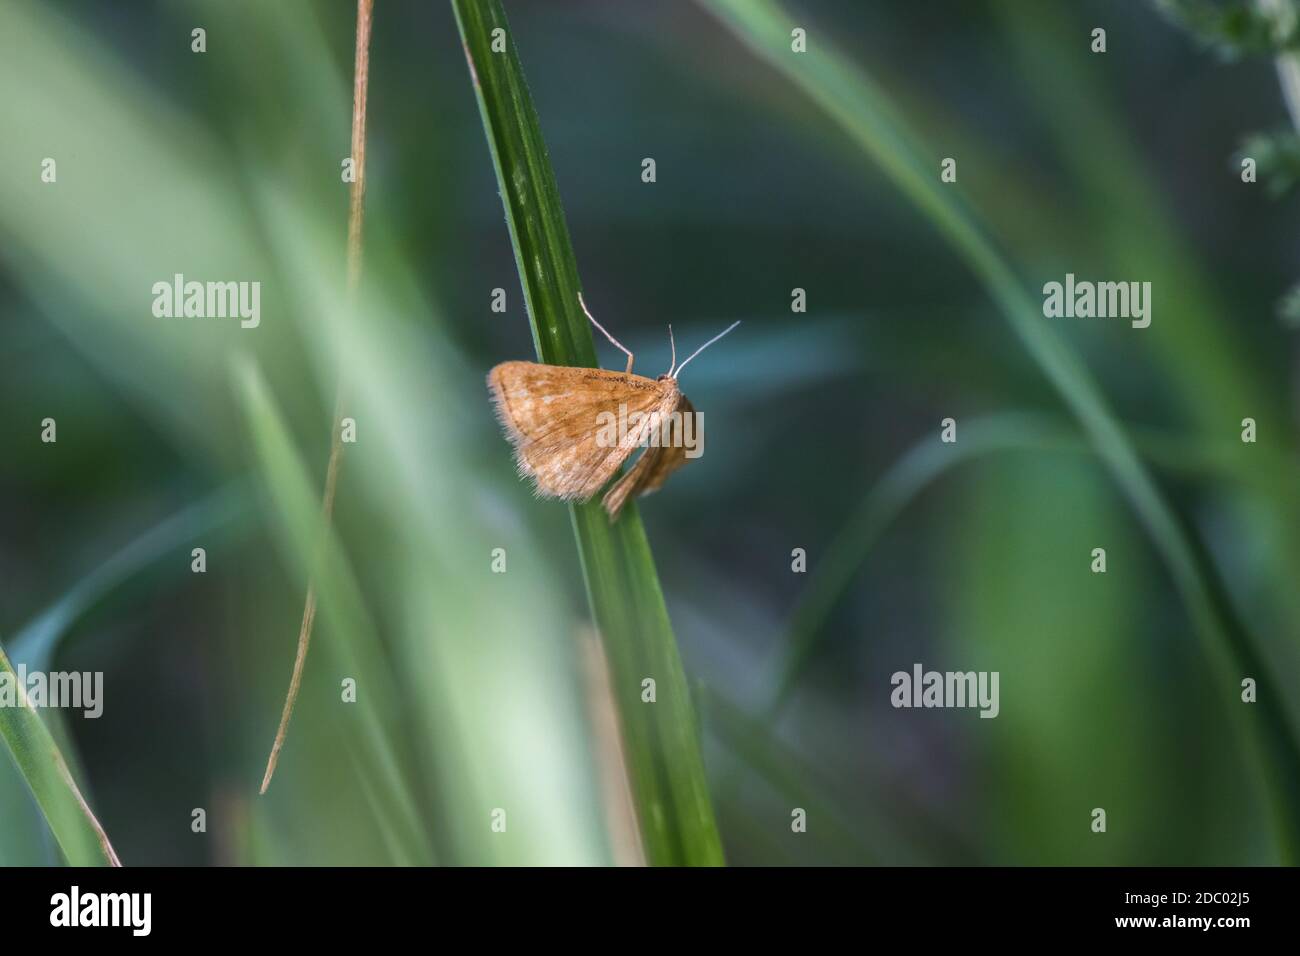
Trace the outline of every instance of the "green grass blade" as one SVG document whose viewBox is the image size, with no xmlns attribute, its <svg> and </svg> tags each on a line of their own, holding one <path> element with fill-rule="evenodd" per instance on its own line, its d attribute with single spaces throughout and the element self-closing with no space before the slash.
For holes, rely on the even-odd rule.
<svg viewBox="0 0 1300 956">
<path fill-rule="evenodd" d="M 0 706 L 0 734 L 37 802 L 68 863 L 77 866 L 121 865 L 106 834 L 86 802 L 63 756 L 49 731 L 35 711 L 28 704 L 17 675 L 4 652 L 0 648 L 0 679 L 11 682 L 21 696 L 19 706 Z"/>
<path fill-rule="evenodd" d="M 199 534 L 233 524 L 244 506 L 240 486 L 234 482 L 205 499 L 186 508 L 155 525 L 91 569 L 7 641 L 12 660 L 25 664 L 29 671 L 47 671 L 64 638 L 99 601 L 131 584 L 140 587 L 145 573 Z M 49 838 L 38 805 L 29 800 L 27 782 L 18 774 L 9 774 L 0 766 L 0 816 L 16 828 L 29 819 L 31 833 L 0 848 L 0 865 L 35 865 L 56 862 L 54 844 Z M 76 754 L 57 711 L 46 711 L 46 725 L 56 745 L 61 741 L 64 759 L 75 780 L 81 773 Z"/>
<path fill-rule="evenodd" d="M 131 541 L 101 564 L 93 568 L 17 633 L 10 644 L 14 658 L 34 669 L 47 669 L 60 642 L 77 621 L 99 600 L 200 534 L 215 531 L 233 522 L 243 512 L 242 487 L 233 483 L 169 517 Z"/>
<path fill-rule="evenodd" d="M 598 501 L 570 506 L 591 609 L 605 645 L 647 862 L 656 865 L 711 865 L 724 863 L 698 737 L 696 719 L 649 544 L 635 504 L 628 505 L 618 522 L 611 524 Z M 452 0 L 497 175 L 539 359 L 553 365 L 595 367 L 596 353 L 589 325 L 578 307 L 579 279 L 556 181 L 512 38 L 499 0 Z M 641 702 L 642 679 L 656 680 L 656 703 Z M 504 52 L 492 52 L 494 29 L 504 41 Z"/>
<path fill-rule="evenodd" d="M 275 506 L 277 536 L 298 567 L 301 580 L 318 580 L 320 601 L 319 655 L 372 691 L 358 697 L 355 720 L 339 721 L 339 744 L 351 760 L 393 861 L 402 865 L 427 863 L 432 859 L 413 789 L 409 784 L 385 717 L 374 701 L 395 701 L 395 681 L 384 665 L 384 654 L 358 583 L 332 527 L 320 523 L 318 501 L 306 469 L 260 369 L 249 360 L 232 362 L 232 384 L 246 415 L 260 471 Z"/>
<path fill-rule="evenodd" d="M 825 625 L 833 609 L 844 597 L 881 536 L 919 495 L 955 467 L 1000 451 L 1028 451 L 1077 454 L 1093 459 L 1096 451 L 1069 423 L 1026 412 L 1007 412 L 963 421 L 961 443 L 945 444 L 928 437 L 917 441 L 869 490 L 824 553 L 792 613 L 764 711 L 769 722 L 776 719 L 827 636 Z M 1152 465 L 1190 479 L 1214 479 L 1276 493 L 1288 487 L 1293 478 L 1293 467 L 1285 456 L 1274 454 L 1246 462 L 1219 447 L 1150 430 L 1131 429 L 1143 458 Z"/>
<path fill-rule="evenodd" d="M 1071 432 L 1029 414 L 1009 413 L 962 423 L 961 442 L 949 445 L 929 438 L 917 442 L 869 491 L 828 547 L 792 613 L 765 712 L 769 721 L 776 719 L 819 647 L 829 614 L 846 593 L 878 539 L 909 503 L 943 474 L 961 463 L 998 450 L 1014 448 L 1056 448 L 1073 440 Z"/>
<path fill-rule="evenodd" d="M 924 147 L 888 97 L 866 73 L 832 48 L 823 34 L 813 37 L 805 54 L 791 53 L 790 37 L 796 24 L 774 0 L 697 0 L 759 57 L 777 69 L 829 116 L 886 173 L 900 191 L 932 222 L 983 285 L 1080 425 L 1139 518 L 1164 561 L 1222 683 L 1221 705 L 1249 731 L 1245 739 L 1260 759 L 1285 858 L 1300 861 L 1300 747 L 1280 701 L 1285 693 L 1236 615 L 1206 554 L 1157 487 L 1084 364 L 1044 322 L 1041 310 L 953 188 L 942 185 L 937 171 L 940 154 Z M 1236 696 L 1236 682 L 1242 674 L 1255 676 L 1263 688 L 1254 716 L 1244 715 Z"/>
</svg>

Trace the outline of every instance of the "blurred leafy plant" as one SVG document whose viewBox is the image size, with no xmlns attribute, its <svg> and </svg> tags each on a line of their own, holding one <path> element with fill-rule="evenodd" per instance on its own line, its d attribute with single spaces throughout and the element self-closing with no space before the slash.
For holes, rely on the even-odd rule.
<svg viewBox="0 0 1300 956">
<path fill-rule="evenodd" d="M 1300 282 L 1291 287 L 1279 302 L 1277 307 L 1278 315 L 1283 324 L 1291 328 L 1300 328 Z"/>
<path fill-rule="evenodd" d="M 1236 157 L 1238 167 L 1243 159 L 1250 158 L 1255 160 L 1258 178 L 1265 184 L 1267 194 L 1276 200 L 1289 194 L 1300 180 L 1300 135 L 1288 128 L 1271 133 L 1258 132 L 1249 135 L 1244 141 Z"/>
<path fill-rule="evenodd" d="M 1189 32 L 1205 47 L 1213 50 L 1226 61 L 1255 56 L 1272 56 L 1280 52 L 1300 49 L 1300 23 L 1289 9 L 1279 6 L 1271 8 L 1256 4 L 1248 0 L 1228 0 L 1224 3 L 1213 0 L 1155 0 L 1156 7 L 1172 22 Z"/>
<path fill-rule="evenodd" d="M 1222 4 L 1207 0 L 1155 0 L 1157 6 L 1173 22 L 1184 28 L 1205 46 L 1213 48 L 1227 61 L 1249 56 L 1277 57 L 1283 90 L 1294 115 L 1293 68 L 1286 65 L 1300 49 L 1300 19 L 1291 0 L 1263 0 L 1259 3 L 1237 2 Z M 1279 198 L 1289 193 L 1300 180 L 1300 137 L 1295 129 L 1282 129 L 1274 132 L 1254 132 L 1247 135 L 1234 158 L 1237 166 L 1247 158 L 1255 160 L 1257 175 L 1262 179 L 1271 198 Z"/>
<path fill-rule="evenodd" d="M 1272 132 L 1255 132 L 1247 135 L 1234 158 L 1236 166 L 1248 158 L 1255 160 L 1257 174 L 1270 198 L 1279 199 L 1291 193 L 1300 181 L 1300 59 L 1300 19 L 1293 0 L 1259 0 L 1255 4 L 1242 0 L 1229 4 L 1216 4 L 1208 0 L 1155 0 L 1157 6 L 1172 20 L 1229 60 L 1251 55 L 1267 55 L 1276 58 L 1279 78 L 1292 120 L 1292 127 Z M 1282 322 L 1291 327 L 1300 326 L 1300 284 L 1296 284 L 1278 303 L 1277 312 Z"/>
</svg>

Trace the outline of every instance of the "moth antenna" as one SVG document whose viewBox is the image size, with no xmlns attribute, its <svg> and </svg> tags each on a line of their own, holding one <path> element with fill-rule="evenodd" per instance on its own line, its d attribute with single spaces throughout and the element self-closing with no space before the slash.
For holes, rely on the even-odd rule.
<svg viewBox="0 0 1300 956">
<path fill-rule="evenodd" d="M 671 324 L 669 324 L 668 328 L 670 339 L 671 358 L 670 363 L 670 368 L 667 374 L 671 377 L 673 376 L 676 363 L 675 352 L 675 342 Z"/>
<path fill-rule="evenodd" d="M 726 329 L 702 345 L 676 368 L 674 377 L 679 376 L 683 368 L 692 360 L 707 348 L 722 338 L 742 323 L 738 320 Z"/>
<path fill-rule="evenodd" d="M 613 345 L 628 356 L 628 362 L 625 374 L 630 374 L 633 366 L 633 353 L 628 350 L 616 339 L 595 319 L 586 306 L 581 291 L 578 294 L 578 300 L 582 309 L 588 318 L 596 328 L 600 330 Z"/>
</svg>

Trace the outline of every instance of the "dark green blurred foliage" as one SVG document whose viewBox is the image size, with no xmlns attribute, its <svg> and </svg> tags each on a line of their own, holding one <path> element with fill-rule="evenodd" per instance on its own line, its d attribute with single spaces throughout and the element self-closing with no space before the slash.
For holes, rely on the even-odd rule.
<svg viewBox="0 0 1300 956">
<path fill-rule="evenodd" d="M 1246 138 L 1239 150 L 1238 157 L 1239 161 L 1248 157 L 1256 161 L 1258 178 L 1264 183 L 1268 193 L 1273 198 L 1280 198 L 1291 192 L 1300 180 L 1300 136 L 1290 129 L 1271 133 L 1255 133 Z"/>
<path fill-rule="evenodd" d="M 0 11 L 0 105 L 0 529 L 0 641 L 13 659 L 106 672 L 105 717 L 59 716 L 60 734 L 124 863 L 603 863 L 626 859 L 585 669 L 587 607 L 567 512 L 518 481 L 481 381 L 492 363 L 533 353 L 513 256 L 455 22 L 447 5 L 378 3 L 372 52 L 365 304 L 352 314 L 340 307 L 353 22 L 351 6 L 302 1 L 115 4 L 14 0 Z M 1239 678 L 1197 640 L 1203 610 L 1189 604 L 1151 534 L 1032 354 L 943 234 L 830 116 L 697 3 L 505 4 L 558 181 L 588 302 L 648 372 L 668 367 L 667 323 L 681 342 L 699 341 L 737 317 L 746 324 L 687 369 L 682 386 L 707 419 L 707 452 L 641 507 L 697 709 L 729 863 L 1278 863 L 1290 851 L 1270 809 L 1287 790 L 1253 750 L 1260 718 L 1239 727 Z M 1295 479 L 1298 343 L 1274 310 L 1295 278 L 1295 199 L 1272 200 L 1225 161 L 1247 134 L 1286 123 L 1276 73 L 1266 56 L 1225 67 L 1148 4 L 1107 1 L 884 4 L 826 1 L 784 7 L 809 32 L 808 58 L 831 46 L 871 75 L 928 160 L 959 159 L 957 195 L 1031 297 L 1065 274 L 1154 283 L 1153 327 L 1054 319 L 1051 330 L 1105 396 L 1110 414 L 1207 560 L 1275 687 L 1294 687 L 1300 671 L 1300 497 Z M 349 452 L 326 570 L 331 598 L 272 793 L 255 796 L 293 654 L 326 450 L 336 361 L 345 355 L 359 378 L 359 447 Z M 263 281 L 260 328 L 151 317 L 149 284 L 177 273 Z M 1001 715 L 891 709 L 890 675 L 915 663 L 1001 672 Z M 0 761 L 0 863 L 52 862 L 59 858 L 8 759 Z M 1257 23 L 1205 21 L 1243 51 L 1260 47 Z M 1279 738 L 1295 737 L 1296 701 L 1277 694 Z M 959 422 L 951 460 L 935 446 L 945 417 Z M 806 620 L 809 654 L 792 668 L 788 648 Z M 340 705 L 339 680 L 359 676 L 358 704 Z M 57 446 L 36 440 L 44 416 L 59 420 Z M 44 156 L 58 158 L 58 186 L 38 182 Z M 208 574 L 189 572 L 190 548 L 208 548 Z M 1093 27 L 1108 29 L 1108 53 L 1088 52 Z M 208 29 L 208 53 L 189 52 L 193 26 Z M 487 827 L 495 807 L 510 809 L 508 834 Z M 510 572 L 492 575 L 490 552 L 506 547 Z M 190 832 L 192 808 L 208 809 L 208 834 Z M 1108 833 L 1089 831 L 1092 808 L 1107 808 Z M 1096 546 L 1108 549 L 1107 574 L 1088 572 Z M 1258 443 L 1240 443 L 1244 417 L 1259 421 Z M 808 832 L 791 833 L 791 809 L 808 810 Z M 640 182 L 642 158 L 656 158 L 658 182 Z M 789 311 L 794 287 L 807 290 L 808 313 Z M 791 572 L 793 548 L 807 550 L 808 572 Z M 489 310 L 496 287 L 507 290 L 507 313 Z M 772 691 L 797 671 L 779 709 Z"/>
<path fill-rule="evenodd" d="M 1226 61 L 1248 56 L 1271 55 L 1281 51 L 1293 50 L 1300 46 L 1300 23 L 1291 18 L 1284 18 L 1253 0 L 1155 0 L 1156 5 L 1173 22 L 1186 29 L 1205 46 L 1213 49 Z"/>
</svg>

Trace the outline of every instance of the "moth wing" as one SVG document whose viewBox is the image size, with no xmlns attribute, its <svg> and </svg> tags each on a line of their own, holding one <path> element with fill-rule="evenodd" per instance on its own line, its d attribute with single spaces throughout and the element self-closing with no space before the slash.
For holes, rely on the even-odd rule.
<svg viewBox="0 0 1300 956">
<path fill-rule="evenodd" d="M 667 441 L 659 446 L 647 448 L 635 464 L 603 497 L 602 502 L 612 520 L 616 518 L 628 499 L 649 494 L 658 489 L 665 483 L 669 476 L 688 461 L 681 431 L 681 422 L 688 415 L 694 415 L 695 411 L 687 397 L 680 395 L 676 410 L 681 415 L 669 419 Z"/>
<path fill-rule="evenodd" d="M 655 381 L 639 376 L 596 369 L 553 366 L 527 362 L 507 362 L 494 367 L 487 378 L 496 411 L 508 433 L 520 472 L 534 479 L 540 495 L 585 501 L 599 491 L 640 442 L 641 436 L 632 432 L 615 443 L 601 441 L 603 415 L 611 415 L 616 422 L 622 406 L 626 415 L 636 412 L 649 413 L 663 402 L 662 390 Z"/>
</svg>

